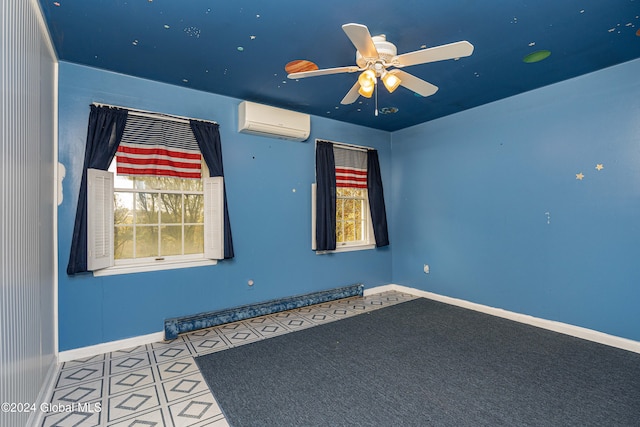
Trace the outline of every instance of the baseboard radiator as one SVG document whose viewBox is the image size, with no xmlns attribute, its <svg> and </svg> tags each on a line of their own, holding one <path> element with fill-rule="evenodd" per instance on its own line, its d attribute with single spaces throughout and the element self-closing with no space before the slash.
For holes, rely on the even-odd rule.
<svg viewBox="0 0 640 427">
<path fill-rule="evenodd" d="M 308 294 L 272 300 L 260 303 L 241 306 L 224 310 L 168 319 L 164 322 L 165 341 L 175 339 L 180 334 L 194 331 L 246 319 L 321 303 L 356 296 L 363 296 L 364 284 L 356 284 L 350 286 L 321 291 Z"/>
</svg>

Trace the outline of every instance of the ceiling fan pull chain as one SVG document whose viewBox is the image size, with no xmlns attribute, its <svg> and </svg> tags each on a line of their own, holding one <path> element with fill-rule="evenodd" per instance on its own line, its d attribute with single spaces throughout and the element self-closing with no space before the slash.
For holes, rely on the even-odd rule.
<svg viewBox="0 0 640 427">
<path fill-rule="evenodd" d="M 377 80 L 376 78 L 375 91 L 375 113 L 374 113 L 377 118 L 378 115 L 378 87 Z"/>
</svg>

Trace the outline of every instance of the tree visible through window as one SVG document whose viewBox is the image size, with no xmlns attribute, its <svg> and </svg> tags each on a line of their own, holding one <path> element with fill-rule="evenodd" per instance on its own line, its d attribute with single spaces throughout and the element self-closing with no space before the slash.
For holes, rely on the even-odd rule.
<svg viewBox="0 0 640 427">
<path fill-rule="evenodd" d="M 159 258 L 203 254 L 204 250 L 204 197 L 202 179 L 184 179 L 172 177 L 148 177 L 116 176 L 114 186 L 114 257 L 116 261 L 137 260 L 144 258 Z"/>
<path fill-rule="evenodd" d="M 368 238 L 367 234 L 368 230 L 367 224 L 368 212 L 368 208 L 367 190 L 359 188 L 350 188 L 340 187 L 336 189 L 336 241 L 337 245 L 344 245 L 356 243 L 364 243 Z"/>
<path fill-rule="evenodd" d="M 349 251 L 373 248 L 376 244 L 372 224 L 369 199 L 367 162 L 368 158 L 368 148 L 351 146 L 319 140 L 316 150 L 316 177 L 319 183 L 312 184 L 312 249 L 323 253 L 327 251 Z M 322 201 L 322 207 L 318 206 L 318 200 Z"/>
<path fill-rule="evenodd" d="M 107 129 L 97 142 L 88 137 L 87 148 L 94 149 L 94 142 L 100 146 L 94 169 L 86 166 L 86 194 L 82 189 L 85 185 L 84 174 L 81 194 L 78 203 L 68 274 L 92 270 L 95 275 L 123 274 L 145 271 L 212 265 L 224 258 L 227 250 L 229 259 L 234 256 L 227 216 L 218 125 L 189 119 L 168 117 L 152 113 L 127 111 L 124 129 L 113 127 L 111 134 L 119 130 L 113 145 Z M 90 125 L 99 119 L 99 113 L 108 116 L 112 109 L 98 109 L 92 106 Z M 214 169 L 215 176 L 210 177 L 203 156 Z M 103 159 L 112 159 L 107 171 Z M 86 237 L 86 250 L 82 248 Z"/>
</svg>

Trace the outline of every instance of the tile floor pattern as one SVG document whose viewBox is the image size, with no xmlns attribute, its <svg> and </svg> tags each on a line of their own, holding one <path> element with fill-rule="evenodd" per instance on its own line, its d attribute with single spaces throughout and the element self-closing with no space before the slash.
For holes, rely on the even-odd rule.
<svg viewBox="0 0 640 427">
<path fill-rule="evenodd" d="M 228 426 L 227 421 L 202 376 L 194 360 L 195 356 L 218 351 L 348 317 L 387 306 L 414 299 L 413 295 L 395 291 L 390 291 L 363 297 L 353 297 L 231 323 L 182 335 L 171 341 L 154 343 L 64 363 L 59 372 L 51 400 L 51 405 L 66 405 L 78 410 L 74 412 L 52 412 L 44 418 L 43 427 L 126 426 L 131 427 L 154 426 L 179 427 Z"/>
</svg>

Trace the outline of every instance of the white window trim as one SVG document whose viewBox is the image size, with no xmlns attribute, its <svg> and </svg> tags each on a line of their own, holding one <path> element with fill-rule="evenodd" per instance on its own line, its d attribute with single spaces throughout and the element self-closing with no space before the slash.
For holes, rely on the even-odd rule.
<svg viewBox="0 0 640 427">
<path fill-rule="evenodd" d="M 348 242 L 337 245 L 335 250 L 317 250 L 316 233 L 316 206 L 317 184 L 312 182 L 311 187 L 311 194 L 312 204 L 311 208 L 312 212 L 311 219 L 311 244 L 312 248 L 318 255 L 336 253 L 369 250 L 376 248 L 374 231 L 370 213 L 370 208 L 368 205 L 366 211 L 368 228 L 367 239 L 363 242 L 352 243 Z"/>
<path fill-rule="evenodd" d="M 115 275 L 167 270 L 217 265 L 217 260 L 198 258 L 200 259 L 188 260 L 173 260 L 158 261 L 151 263 L 145 263 L 126 265 L 116 265 L 102 269 L 93 271 L 93 276 L 97 277 Z"/>
<path fill-rule="evenodd" d="M 336 253 L 349 252 L 367 250 L 375 249 L 376 248 L 375 244 L 356 244 L 358 245 L 341 246 L 336 248 L 335 250 L 321 251 L 315 250 L 316 254 L 320 255 L 325 254 Z"/>
<path fill-rule="evenodd" d="M 168 257 L 161 259 L 150 258 L 142 259 L 138 262 L 134 261 L 128 261 L 117 265 L 113 257 L 114 222 L 113 217 L 113 173 L 94 169 L 88 169 L 87 216 L 94 221 L 88 221 L 87 238 L 88 270 L 93 270 L 93 276 L 102 276 L 174 269 L 216 265 L 218 260 L 224 258 L 224 237 L 223 226 L 224 222 L 223 197 L 224 181 L 223 177 L 215 177 L 203 178 L 205 198 L 205 253 L 192 256 Z M 91 247 L 96 244 L 91 236 L 106 230 L 110 233 L 108 241 L 111 258 L 108 263 L 97 264 L 92 257 L 95 252 Z M 95 200 L 96 196 L 94 178 L 99 185 L 108 184 L 110 178 L 110 188 L 102 193 L 103 199 Z M 94 212 L 94 208 L 100 205 L 111 208 L 111 213 L 106 215 Z"/>
</svg>

